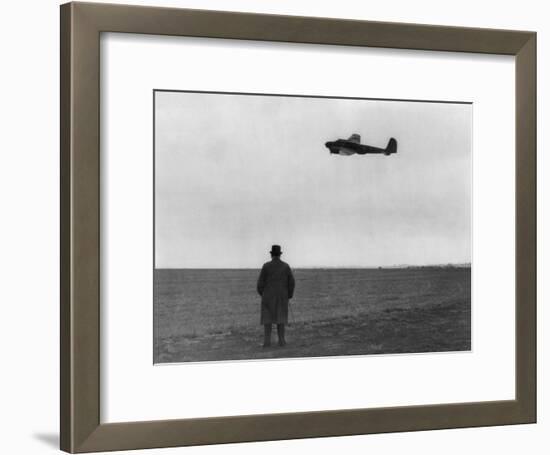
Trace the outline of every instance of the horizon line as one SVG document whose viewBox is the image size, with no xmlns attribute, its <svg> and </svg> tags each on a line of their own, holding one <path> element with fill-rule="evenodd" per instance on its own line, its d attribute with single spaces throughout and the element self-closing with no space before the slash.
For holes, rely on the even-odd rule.
<svg viewBox="0 0 550 455">
<path fill-rule="evenodd" d="M 446 263 L 424 264 L 402 264 L 378 266 L 373 265 L 367 266 L 356 266 L 352 265 L 348 266 L 291 266 L 292 269 L 393 269 L 416 268 L 424 268 L 435 267 L 442 268 L 446 267 L 465 268 L 471 267 L 471 262 L 461 262 L 459 263 Z M 191 269 L 195 270 L 199 269 L 206 270 L 253 270 L 260 269 L 261 265 L 257 267 L 152 267 L 156 270 L 176 270 Z"/>
</svg>

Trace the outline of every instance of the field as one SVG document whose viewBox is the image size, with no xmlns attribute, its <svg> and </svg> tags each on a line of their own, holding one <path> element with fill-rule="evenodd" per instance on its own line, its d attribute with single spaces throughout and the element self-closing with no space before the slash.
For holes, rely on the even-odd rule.
<svg viewBox="0 0 550 455">
<path fill-rule="evenodd" d="M 471 350 L 471 312 L 470 283 L 471 269 L 467 267 L 423 267 L 419 268 L 358 269 L 295 269 L 296 287 L 295 295 L 291 302 L 285 347 L 262 348 L 263 328 L 260 324 L 260 300 L 255 288 L 259 270 L 241 269 L 155 269 L 154 334 L 154 363 L 349 355 L 458 351 Z"/>
</svg>

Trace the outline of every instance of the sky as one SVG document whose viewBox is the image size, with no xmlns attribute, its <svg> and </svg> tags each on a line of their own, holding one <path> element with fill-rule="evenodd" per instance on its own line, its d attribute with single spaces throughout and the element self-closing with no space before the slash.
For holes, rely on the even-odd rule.
<svg viewBox="0 0 550 455">
<path fill-rule="evenodd" d="M 155 96 L 155 268 L 257 268 L 268 259 L 271 244 L 281 244 L 284 258 L 292 267 L 367 267 L 464 263 L 471 262 L 471 178 L 472 104 L 199 93 L 156 91 Z M 378 155 L 331 156 L 324 142 L 348 137 L 353 133 L 360 134 L 362 143 L 384 148 L 391 136 L 398 141 L 398 153 L 390 156 Z"/>
</svg>

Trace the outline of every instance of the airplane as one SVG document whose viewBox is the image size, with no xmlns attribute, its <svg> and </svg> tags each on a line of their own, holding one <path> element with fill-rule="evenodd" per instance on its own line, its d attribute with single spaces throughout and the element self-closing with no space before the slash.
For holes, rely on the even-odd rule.
<svg viewBox="0 0 550 455">
<path fill-rule="evenodd" d="M 325 143 L 325 146 L 329 149 L 331 154 L 335 154 L 347 156 L 355 154 L 363 155 L 366 154 L 383 154 L 387 156 L 397 153 L 397 141 L 393 138 L 390 139 L 385 149 L 361 144 L 361 139 L 359 134 L 353 134 L 347 139 L 339 139 L 335 141 L 330 141 Z"/>
</svg>

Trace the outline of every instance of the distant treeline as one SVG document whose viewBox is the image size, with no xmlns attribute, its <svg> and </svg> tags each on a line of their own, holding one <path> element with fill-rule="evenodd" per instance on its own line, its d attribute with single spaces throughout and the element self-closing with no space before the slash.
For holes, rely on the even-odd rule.
<svg viewBox="0 0 550 455">
<path fill-rule="evenodd" d="M 446 264 L 424 265 L 404 265 L 373 266 L 331 266 L 317 267 L 313 266 L 307 267 L 298 266 L 292 268 L 296 270 L 356 270 L 360 269 L 373 270 L 394 270 L 417 269 L 431 270 L 452 269 L 464 269 L 471 268 L 471 263 L 465 263 L 463 264 Z M 193 270 L 220 271 L 257 270 L 262 267 L 224 268 L 203 268 L 155 268 L 154 271 L 185 270 Z"/>
<path fill-rule="evenodd" d="M 462 269 L 471 268 L 471 263 L 464 263 L 462 264 L 447 264 L 425 265 L 403 265 L 395 266 L 377 267 L 380 269 L 424 269 L 428 270 L 433 269 L 431 270 L 448 269 Z"/>
</svg>

